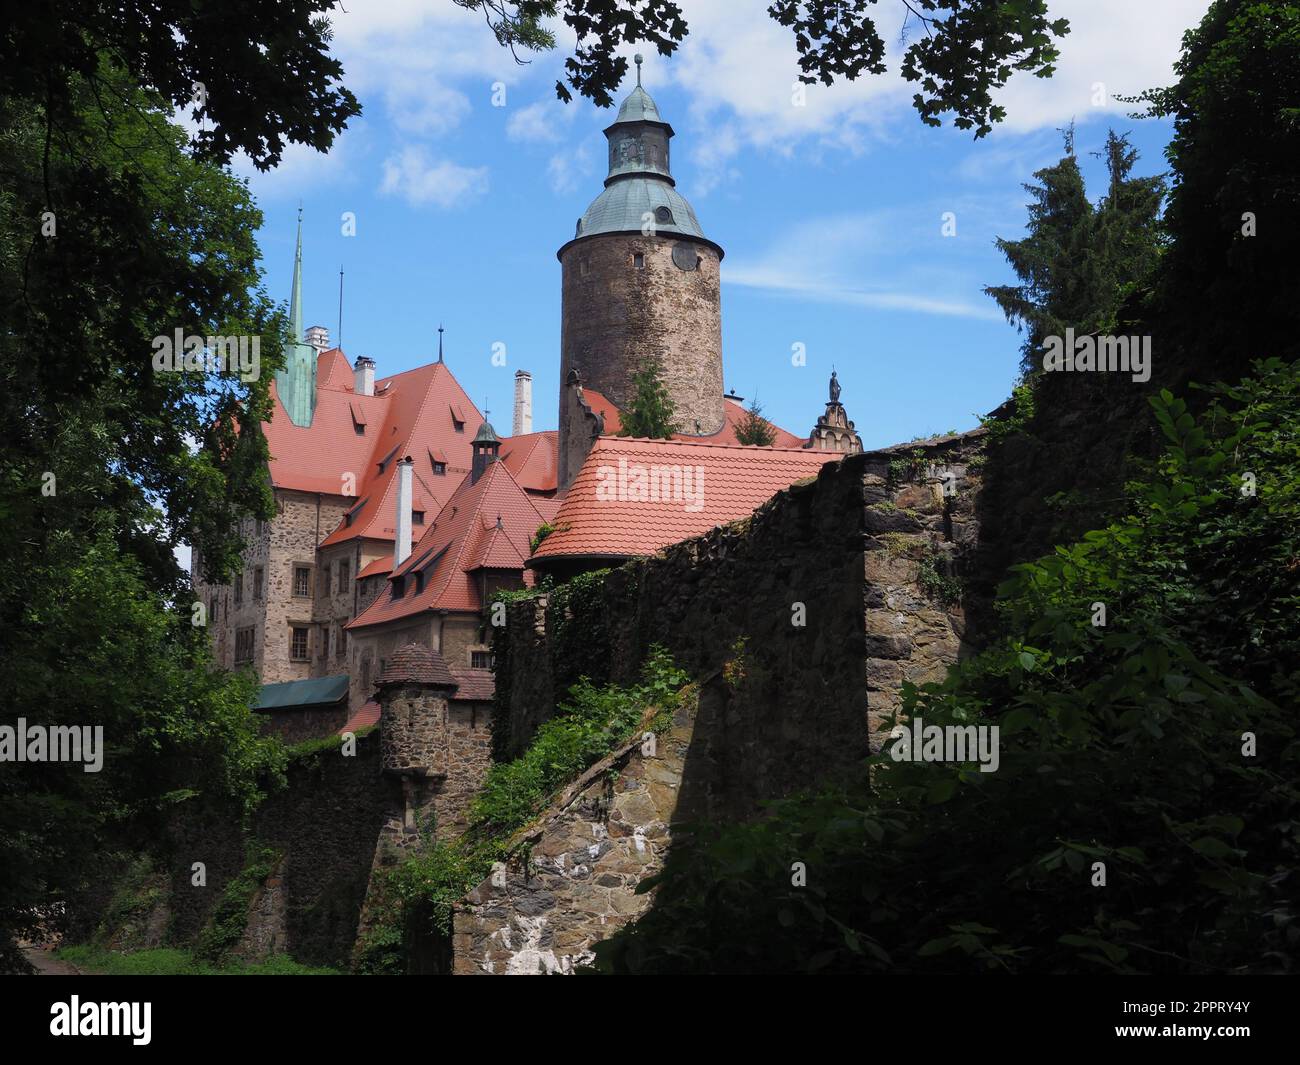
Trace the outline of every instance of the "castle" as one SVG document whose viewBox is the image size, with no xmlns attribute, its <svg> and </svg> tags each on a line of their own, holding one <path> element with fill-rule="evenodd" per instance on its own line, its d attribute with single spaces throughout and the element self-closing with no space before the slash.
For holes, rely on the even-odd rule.
<svg viewBox="0 0 1300 1065">
<path fill-rule="evenodd" d="M 512 435 L 501 439 L 458 382 L 444 356 L 440 326 L 437 361 L 380 379 L 373 359 L 360 355 L 352 364 L 320 325 L 303 329 L 301 217 L 290 298 L 291 346 L 272 386 L 273 415 L 266 427 L 276 514 L 269 522 L 246 522 L 244 569 L 228 586 L 205 583 L 197 556 L 192 566 L 197 597 L 206 604 L 217 664 L 255 669 L 263 685 L 257 708 L 269 729 L 292 741 L 378 722 L 378 691 L 409 644 L 429 651 L 450 705 L 475 733 L 490 722 L 493 687 L 491 640 L 484 608 L 498 590 L 529 587 L 542 572 L 562 580 L 573 573 L 646 554 L 744 516 L 781 489 L 863 445 L 841 403 L 834 375 L 826 408 L 806 438 L 770 425 L 774 447 L 742 446 L 736 433 L 745 416 L 741 397 L 724 393 L 721 342 L 721 245 L 706 236 L 690 204 L 676 188 L 670 165 L 672 129 L 640 82 L 640 56 L 636 84 L 608 129 L 609 175 L 558 255 L 563 274 L 558 431 L 532 432 L 532 379 L 526 370 L 516 372 Z M 638 371 L 655 364 L 674 404 L 677 431 L 669 441 L 618 437 Z M 641 493 L 636 480 L 662 476 L 676 494 Z M 621 491 L 609 492 L 611 471 L 621 471 Z"/>
</svg>

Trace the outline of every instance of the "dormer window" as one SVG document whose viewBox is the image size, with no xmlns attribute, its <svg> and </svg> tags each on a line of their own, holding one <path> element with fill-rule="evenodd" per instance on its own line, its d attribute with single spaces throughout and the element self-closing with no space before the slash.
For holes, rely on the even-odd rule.
<svg viewBox="0 0 1300 1065">
<path fill-rule="evenodd" d="M 434 475 L 446 475 L 447 469 L 446 463 L 435 461 L 432 466 Z"/>
<path fill-rule="evenodd" d="M 673 216 L 671 210 L 665 206 L 660 206 L 655 209 L 655 219 L 658 224 L 673 224 Z"/>
<path fill-rule="evenodd" d="M 423 525 L 425 518 L 425 512 L 418 510 L 412 510 L 412 523 L 415 525 Z"/>
</svg>

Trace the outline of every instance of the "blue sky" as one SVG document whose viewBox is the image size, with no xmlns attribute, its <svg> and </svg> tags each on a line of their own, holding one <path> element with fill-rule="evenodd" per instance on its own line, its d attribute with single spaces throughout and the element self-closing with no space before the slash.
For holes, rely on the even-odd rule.
<svg viewBox="0 0 1300 1065">
<path fill-rule="evenodd" d="M 723 246 L 723 349 L 726 386 L 761 401 L 770 419 L 803 436 L 822 409 L 831 365 L 839 371 L 846 406 L 868 448 L 973 425 L 1008 395 L 1018 363 L 1019 337 L 980 289 L 1011 279 L 993 238 L 1023 233 L 1026 197 L 1020 185 L 1061 155 L 1060 127 L 1075 119 L 1077 146 L 1094 199 L 1102 189 L 1100 162 L 1085 154 L 1100 149 L 1108 123 L 1133 135 L 1141 173 L 1164 172 L 1168 123 L 1132 120 L 1115 97 L 1167 83 L 1182 33 L 1202 17 L 1209 0 L 1050 0 L 1051 12 L 1073 22 L 1055 79 L 1016 78 L 1001 97 L 1009 120 L 984 139 L 920 124 L 900 75 L 896 0 L 878 5 L 891 51 L 891 73 L 840 87 L 809 87 L 806 107 L 793 107 L 794 51 L 788 32 L 766 18 L 766 0 L 685 0 L 691 35 L 671 59 L 647 50 L 644 83 L 675 130 L 672 169 L 707 234 Z M 371 355 L 381 377 L 431 360 L 442 322 L 448 362 L 475 401 L 490 408 L 497 430 L 508 433 L 514 370 L 533 372 L 535 428 L 554 428 L 558 384 L 560 271 L 554 255 L 604 180 L 604 128 L 614 116 L 583 101 L 563 106 L 551 89 L 567 52 L 564 45 L 519 67 L 496 44 L 480 19 L 443 0 L 367 0 L 335 14 L 335 47 L 364 110 L 326 157 L 294 145 L 277 171 L 264 176 L 238 164 L 266 216 L 260 235 L 268 291 L 277 300 L 288 297 L 297 204 L 304 205 L 304 317 L 337 333 L 339 268 L 346 270 L 342 344 L 349 356 Z M 942 236 L 944 211 L 956 214 L 956 237 Z M 342 236 L 343 212 L 355 213 L 356 236 Z M 790 365 L 794 344 L 805 345 L 807 366 Z M 506 345 L 507 366 L 491 365 L 497 342 Z M 492 103 L 499 82 L 506 106 Z"/>
</svg>

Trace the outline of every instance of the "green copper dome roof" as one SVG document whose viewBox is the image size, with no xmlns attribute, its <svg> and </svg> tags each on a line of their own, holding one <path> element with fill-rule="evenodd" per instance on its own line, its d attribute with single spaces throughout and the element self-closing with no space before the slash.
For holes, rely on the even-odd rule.
<svg viewBox="0 0 1300 1065">
<path fill-rule="evenodd" d="M 615 122 L 620 123 L 640 121 L 663 122 L 656 105 L 647 92 L 638 84 L 624 101 L 620 108 Z"/>
<path fill-rule="evenodd" d="M 676 190 L 669 164 L 669 142 L 673 135 L 672 127 L 663 120 L 653 100 L 640 84 L 641 56 L 637 55 L 638 83 L 621 105 L 616 120 L 604 131 L 609 143 L 609 168 L 604 190 L 594 199 L 577 223 L 574 240 L 601 234 L 643 232 L 650 225 L 657 234 L 694 238 L 713 244 L 705 235 L 689 202 Z"/>
<path fill-rule="evenodd" d="M 652 177 L 637 176 L 616 181 L 607 186 L 591 204 L 578 223 L 575 238 L 604 233 L 639 231 L 647 224 L 646 214 L 653 216 L 655 232 L 683 235 L 706 239 L 691 206 L 672 185 Z M 666 217 L 661 209 L 667 209 Z"/>
</svg>

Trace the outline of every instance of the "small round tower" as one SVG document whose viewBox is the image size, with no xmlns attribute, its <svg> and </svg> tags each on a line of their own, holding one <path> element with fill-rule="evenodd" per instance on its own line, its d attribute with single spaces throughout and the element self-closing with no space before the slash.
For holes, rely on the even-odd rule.
<svg viewBox="0 0 1300 1065">
<path fill-rule="evenodd" d="M 608 128 L 609 166 L 603 189 L 578 222 L 575 236 L 557 251 L 562 268 L 561 436 L 566 435 L 565 390 L 575 369 L 582 387 L 596 390 L 622 410 L 630 403 L 634 375 L 646 361 L 657 361 L 674 404 L 678 430 L 691 435 L 709 435 L 721 430 L 725 419 L 722 372 L 719 268 L 724 250 L 705 236 L 691 206 L 677 190 L 669 165 L 669 142 L 674 133 L 640 83 L 641 56 L 637 56 L 637 84 Z M 566 455 L 566 440 L 560 440 L 560 454 Z"/>
</svg>

